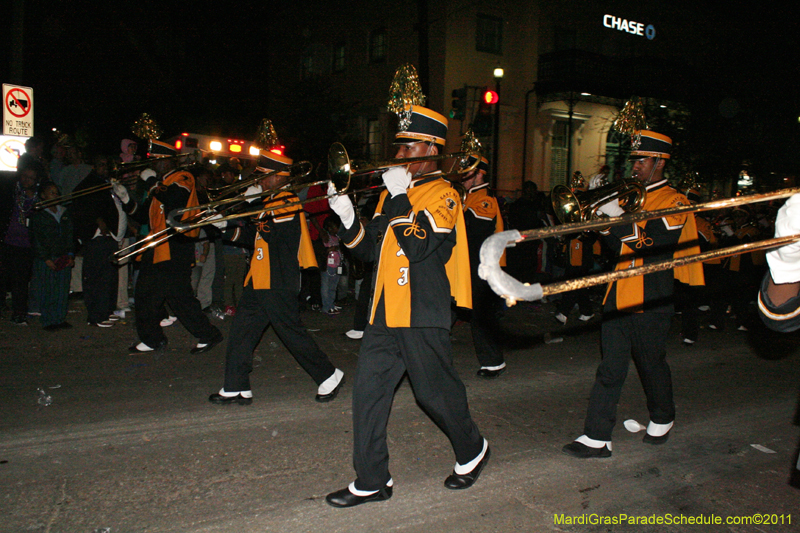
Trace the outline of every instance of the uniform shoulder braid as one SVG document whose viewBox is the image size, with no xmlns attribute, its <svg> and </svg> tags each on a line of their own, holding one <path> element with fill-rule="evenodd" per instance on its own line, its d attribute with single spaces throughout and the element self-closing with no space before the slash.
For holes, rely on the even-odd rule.
<svg viewBox="0 0 800 533">
<path fill-rule="evenodd" d="M 294 193 L 287 191 L 282 191 L 270 197 L 265 198 L 264 203 L 264 207 L 277 207 L 274 211 L 271 212 L 272 217 L 277 220 L 280 219 L 290 218 L 296 213 L 302 210 L 298 198 Z"/>
</svg>

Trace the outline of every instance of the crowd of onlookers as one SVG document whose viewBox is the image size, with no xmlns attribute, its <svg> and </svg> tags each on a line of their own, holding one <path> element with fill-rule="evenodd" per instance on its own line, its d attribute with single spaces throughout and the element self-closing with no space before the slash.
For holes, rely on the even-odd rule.
<svg viewBox="0 0 800 533">
<path fill-rule="evenodd" d="M 87 322 L 93 326 L 110 327 L 130 313 L 138 267 L 134 256 L 118 262 L 107 261 L 109 254 L 126 248 L 148 235 L 149 227 L 139 224 L 120 209 L 119 195 L 108 185 L 112 180 L 124 186 L 125 194 L 140 202 L 148 193 L 136 175 L 147 171 L 135 140 L 122 139 L 120 155 L 113 157 L 95 153 L 87 163 L 85 150 L 65 138 L 53 145 L 47 158 L 44 142 L 33 136 L 28 141 L 12 179 L 5 180 L 0 200 L 0 241 L 3 253 L 0 257 L 0 290 L 4 296 L 0 309 L 14 324 L 27 325 L 34 315 L 47 331 L 72 327 L 66 319 L 69 298 L 83 296 L 88 311 Z M 219 320 L 234 315 L 248 269 L 251 250 L 249 246 L 227 241 L 212 224 L 202 229 L 197 239 L 192 285 L 203 310 Z M 310 229 L 320 269 L 304 271 L 300 305 L 332 315 L 338 314 L 341 308 L 336 302 L 346 298 L 352 263 L 342 254 L 336 234 L 338 218 L 330 216 L 326 199 L 306 203 Z M 214 189 L 248 179 L 254 168 L 248 161 L 233 159 L 218 165 L 207 161 L 191 165 L 188 169 L 194 176 L 199 201 L 202 205 L 214 199 Z M 302 199 L 326 195 L 321 186 L 301 191 Z M 42 209 L 41 201 L 65 199 Z M 161 325 L 170 325 L 175 319 L 168 313 Z M 243 219 L 231 224 L 244 224 Z"/>
</svg>

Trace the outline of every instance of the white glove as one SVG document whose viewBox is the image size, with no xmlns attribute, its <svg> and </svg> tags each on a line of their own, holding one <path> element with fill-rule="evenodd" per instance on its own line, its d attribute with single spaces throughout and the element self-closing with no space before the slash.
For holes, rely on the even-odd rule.
<svg viewBox="0 0 800 533">
<path fill-rule="evenodd" d="M 604 183 L 605 179 L 605 175 L 601 174 L 597 174 L 591 178 L 589 182 L 588 189 L 591 190 L 601 187 Z"/>
<path fill-rule="evenodd" d="M 221 230 L 225 229 L 227 226 L 228 221 L 223 221 L 219 222 L 212 222 L 213 225 L 217 228 Z M 223 215 L 219 214 L 216 214 L 208 219 L 208 220 L 212 221 L 223 218 Z"/>
<path fill-rule="evenodd" d="M 149 179 L 156 176 L 156 172 L 152 169 L 145 169 L 139 173 L 139 178 L 146 182 Z"/>
<path fill-rule="evenodd" d="M 392 198 L 400 194 L 406 194 L 409 185 L 411 180 L 411 175 L 402 167 L 396 166 L 383 173 L 382 178 L 387 190 Z"/>
<path fill-rule="evenodd" d="M 616 217 L 624 215 L 625 211 L 620 207 L 618 198 L 615 199 L 603 205 L 597 209 L 597 213 L 603 214 L 609 217 Z"/>
<path fill-rule="evenodd" d="M 331 181 L 328 185 L 327 195 L 329 196 L 328 201 L 331 208 L 339 217 L 345 228 L 348 229 L 352 226 L 355 220 L 355 211 L 351 200 L 347 194 L 339 194 Z"/>
<path fill-rule="evenodd" d="M 111 183 L 113 192 L 119 199 L 123 204 L 127 204 L 130 200 L 129 194 L 126 188 L 123 184 L 116 180 L 112 180 Z"/>
<path fill-rule="evenodd" d="M 771 276 L 775 283 L 779 284 L 800 282 L 800 242 L 795 242 L 767 252 L 767 260 L 769 264 Z M 795 194 L 779 209 L 775 224 L 775 237 L 783 237 L 800 234 L 800 194 Z"/>
<path fill-rule="evenodd" d="M 263 192 L 262 186 L 255 184 L 257 185 L 252 185 L 245 190 L 244 196 L 247 197 L 254 195 L 257 195 Z M 258 199 L 255 198 L 247 198 L 247 201 L 251 202 Z"/>
</svg>

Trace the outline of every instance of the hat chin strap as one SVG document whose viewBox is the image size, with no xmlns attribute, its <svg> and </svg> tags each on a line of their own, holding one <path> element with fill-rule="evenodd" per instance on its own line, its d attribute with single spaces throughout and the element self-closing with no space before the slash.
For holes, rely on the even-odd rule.
<svg viewBox="0 0 800 533">
<path fill-rule="evenodd" d="M 659 156 L 651 156 L 655 159 L 655 163 L 653 165 L 650 173 L 646 180 L 644 181 L 644 185 L 648 185 L 651 183 L 658 163 L 661 159 Z"/>
<path fill-rule="evenodd" d="M 431 149 L 433 146 L 433 144 L 429 143 L 426 145 L 428 146 L 427 151 L 423 157 L 427 157 L 432 154 L 430 154 Z M 419 177 L 422 170 L 423 164 L 412 177 L 412 179 Z M 422 141 L 420 142 L 424 142 L 426 141 Z"/>
</svg>

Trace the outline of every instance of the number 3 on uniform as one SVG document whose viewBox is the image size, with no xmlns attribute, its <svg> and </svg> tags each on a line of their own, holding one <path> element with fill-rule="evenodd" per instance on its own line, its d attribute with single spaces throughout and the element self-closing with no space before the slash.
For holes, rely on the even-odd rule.
<svg viewBox="0 0 800 533">
<path fill-rule="evenodd" d="M 400 270 L 401 276 L 397 281 L 398 285 L 403 286 L 407 284 L 408 284 L 408 267 L 401 267 Z"/>
<path fill-rule="evenodd" d="M 263 248 L 259 248 L 261 247 L 257 248 L 256 260 L 262 260 L 264 257 Z"/>
</svg>

